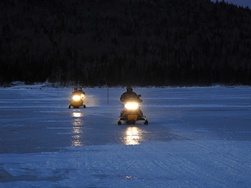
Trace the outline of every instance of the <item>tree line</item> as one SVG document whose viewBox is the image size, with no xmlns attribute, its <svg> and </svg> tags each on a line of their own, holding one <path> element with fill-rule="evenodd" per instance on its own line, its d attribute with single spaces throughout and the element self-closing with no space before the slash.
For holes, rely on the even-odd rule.
<svg viewBox="0 0 251 188">
<path fill-rule="evenodd" d="M 66 84 L 70 82 L 87 86 L 118 85 L 140 85 L 145 86 L 154 85 L 158 86 L 165 85 L 194 85 L 233 84 L 251 85 L 251 10 L 244 7 L 238 7 L 223 1 L 214 3 L 209 0 L 87 0 L 59 0 L 1 0 L 0 5 L 0 85 L 6 84 L 17 80 L 29 83 L 46 81 Z"/>
</svg>

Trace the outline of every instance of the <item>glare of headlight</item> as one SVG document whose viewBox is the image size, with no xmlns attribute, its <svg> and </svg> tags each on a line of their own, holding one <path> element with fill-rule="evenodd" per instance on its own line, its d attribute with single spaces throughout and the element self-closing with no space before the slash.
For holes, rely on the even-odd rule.
<svg viewBox="0 0 251 188">
<path fill-rule="evenodd" d="M 85 99 L 85 95 L 83 94 L 81 94 L 81 98 L 84 99 Z"/>
<path fill-rule="evenodd" d="M 139 104 L 136 102 L 129 102 L 125 104 L 125 108 L 128 110 L 135 110 L 139 108 Z"/>
<path fill-rule="evenodd" d="M 81 96 L 77 95 L 75 95 L 71 98 L 75 101 L 77 101 L 81 100 Z"/>
</svg>

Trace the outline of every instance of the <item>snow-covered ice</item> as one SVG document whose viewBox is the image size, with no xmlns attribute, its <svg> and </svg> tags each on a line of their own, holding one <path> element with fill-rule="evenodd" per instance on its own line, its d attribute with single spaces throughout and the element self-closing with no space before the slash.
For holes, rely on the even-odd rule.
<svg viewBox="0 0 251 188">
<path fill-rule="evenodd" d="M 124 92 L 125 88 L 84 88 L 87 95 L 87 109 L 67 109 L 72 88 L 55 88 L 44 85 L 33 85 L 29 86 L 17 84 L 8 88 L 0 88 L 0 187 L 8 188 L 51 187 L 126 187 L 161 187 L 250 187 L 251 177 L 251 87 L 238 86 L 234 87 L 215 86 L 211 87 L 192 87 L 134 88 L 136 92 L 142 95 L 143 102 L 141 106 L 143 112 L 149 120 L 149 125 L 144 125 L 142 120 L 133 125 L 117 125 L 118 116 L 123 106 L 119 100 L 120 95 Z"/>
</svg>

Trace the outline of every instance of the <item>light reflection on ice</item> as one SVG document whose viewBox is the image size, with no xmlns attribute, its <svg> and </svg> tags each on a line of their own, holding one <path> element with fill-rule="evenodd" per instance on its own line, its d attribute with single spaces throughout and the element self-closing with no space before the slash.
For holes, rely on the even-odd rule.
<svg viewBox="0 0 251 188">
<path fill-rule="evenodd" d="M 72 124 L 72 131 L 73 135 L 72 136 L 72 140 L 71 145 L 74 146 L 81 146 L 84 144 L 81 141 L 83 130 L 82 132 L 82 128 L 83 122 L 81 117 L 85 116 L 84 115 L 82 112 L 78 111 L 74 111 L 73 113 L 72 111 L 72 117 L 74 117 Z"/>
<path fill-rule="evenodd" d="M 76 118 L 83 117 L 83 113 L 79 112 L 74 112 L 73 111 L 72 116 Z"/>
<path fill-rule="evenodd" d="M 136 127 L 129 127 L 125 130 L 124 134 L 123 143 L 126 145 L 139 145 L 140 143 L 141 140 L 142 142 L 142 130 L 140 128 Z"/>
</svg>

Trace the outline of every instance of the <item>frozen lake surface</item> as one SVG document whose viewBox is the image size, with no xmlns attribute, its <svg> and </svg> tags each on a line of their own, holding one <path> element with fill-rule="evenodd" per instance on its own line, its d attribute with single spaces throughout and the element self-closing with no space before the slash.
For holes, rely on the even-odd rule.
<svg viewBox="0 0 251 188">
<path fill-rule="evenodd" d="M 134 88 L 135 92 L 142 95 L 143 102 L 141 106 L 143 112 L 149 121 L 149 125 L 144 125 L 144 121 L 139 121 L 134 125 L 117 125 L 117 121 L 123 106 L 119 99 L 120 95 L 124 92 L 125 88 L 84 88 L 87 95 L 87 109 L 67 109 L 72 88 L 62 88 L 42 87 L 38 85 L 30 86 L 18 85 L 8 88 L 0 88 L 0 187 L 8 188 L 21 187 L 80 187 L 164 187 L 250 187 L 251 179 L 251 87 L 224 87 L 220 86 L 210 87 L 190 87 Z"/>
</svg>

